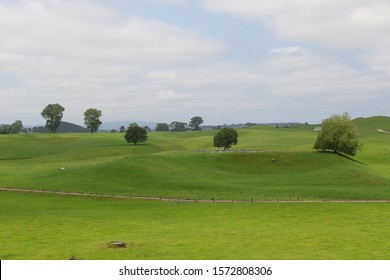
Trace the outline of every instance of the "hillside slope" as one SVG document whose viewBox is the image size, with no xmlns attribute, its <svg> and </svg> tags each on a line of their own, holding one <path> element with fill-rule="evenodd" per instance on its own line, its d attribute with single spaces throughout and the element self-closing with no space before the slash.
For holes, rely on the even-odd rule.
<svg viewBox="0 0 390 280">
<path fill-rule="evenodd" d="M 90 131 L 86 128 L 79 125 L 78 125 L 64 121 L 62 121 L 56 131 L 56 133 L 76 133 L 87 132 Z M 45 126 L 42 126 L 38 127 L 33 127 L 32 130 L 34 132 L 44 133 L 48 133 L 49 131 Z"/>
<path fill-rule="evenodd" d="M 120 133 L 110 134 L 102 133 L 94 134 L 84 133 L 5 135 L 0 138 L 0 148 L 2 152 L 0 160 L 0 179 L 3 186 L 16 187 L 54 189 L 68 191 L 129 194 L 141 196 L 152 196 L 215 199 L 261 199 L 268 198 L 293 199 L 298 197 L 340 199 L 390 199 L 389 153 L 390 149 L 388 136 L 369 130 L 378 123 L 359 120 L 359 126 L 366 130 L 362 139 L 365 149 L 357 156 L 355 161 L 332 154 L 313 152 L 312 146 L 317 133 L 305 126 L 286 128 L 260 127 L 239 130 L 239 144 L 233 148 L 236 152 L 219 152 L 211 143 L 216 131 L 149 133 L 148 143 L 141 145 L 128 145 Z"/>
</svg>

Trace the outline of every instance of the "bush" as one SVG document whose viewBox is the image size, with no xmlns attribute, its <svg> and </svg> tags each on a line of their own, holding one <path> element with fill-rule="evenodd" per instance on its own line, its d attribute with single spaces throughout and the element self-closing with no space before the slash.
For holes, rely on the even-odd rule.
<svg viewBox="0 0 390 280">
<path fill-rule="evenodd" d="M 322 151 L 331 151 L 335 153 L 340 153 L 353 156 L 362 148 L 362 144 L 359 140 L 358 132 L 356 127 L 349 117 L 348 113 L 344 113 L 342 116 L 338 115 L 334 115 L 327 119 L 323 120 L 321 130 L 318 135 L 313 147 L 314 149 Z"/>
</svg>

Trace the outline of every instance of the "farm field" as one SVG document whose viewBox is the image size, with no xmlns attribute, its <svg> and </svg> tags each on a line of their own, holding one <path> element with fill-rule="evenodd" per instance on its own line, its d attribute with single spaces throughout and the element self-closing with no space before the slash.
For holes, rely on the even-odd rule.
<svg viewBox="0 0 390 280">
<path fill-rule="evenodd" d="M 0 192 L 1 218 L 2 229 L 0 233 L 0 259 L 68 259 L 73 257 L 77 259 L 210 259 L 214 260 L 223 259 L 357 259 L 390 259 L 390 240 L 388 236 L 390 229 L 390 206 L 386 203 L 199 203 L 180 203 L 131 200 L 66 197 L 43 194 L 33 194 L 6 192 Z M 127 248 L 115 249 L 108 248 L 107 243 L 114 240 L 126 241 Z"/>
<path fill-rule="evenodd" d="M 384 203 L 203 203 L 179 203 L 180 199 L 226 201 L 280 201 L 299 201 L 356 200 L 361 201 L 390 200 L 390 135 L 376 130 L 390 131 L 390 118 L 375 117 L 355 119 L 365 149 L 352 159 L 328 153 L 316 153 L 312 149 L 316 134 L 312 125 L 285 128 L 263 127 L 239 129 L 238 145 L 229 152 L 221 152 L 211 144 L 216 131 L 150 133 L 146 145 L 128 145 L 120 133 L 42 134 L 0 135 L 0 187 L 69 192 L 108 194 L 162 198 L 178 198 L 177 202 L 168 202 L 127 199 L 80 197 L 36 193 L 0 192 L 1 224 L 0 259 L 66 259 L 72 256 L 83 259 L 389 259 L 390 203 Z M 125 241 L 129 247 L 119 250 L 107 249 L 107 242 L 118 239 Z"/>
</svg>

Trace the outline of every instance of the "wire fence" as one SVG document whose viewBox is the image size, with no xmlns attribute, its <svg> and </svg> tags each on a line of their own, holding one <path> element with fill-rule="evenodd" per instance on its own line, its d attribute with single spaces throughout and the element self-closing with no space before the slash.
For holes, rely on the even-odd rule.
<svg viewBox="0 0 390 280">
<path fill-rule="evenodd" d="M 9 191 L 31 193 L 41 193 L 61 195 L 104 198 L 123 199 L 128 199 L 147 200 L 184 203 L 390 203 L 390 199 L 342 199 L 314 198 L 295 196 L 291 196 L 288 198 L 277 198 L 264 196 L 264 199 L 253 199 L 255 198 L 247 199 L 218 199 L 214 198 L 208 199 L 175 197 L 149 196 L 125 194 L 108 194 L 84 192 L 78 192 L 46 189 L 42 188 L 37 189 L 31 188 L 18 188 L 0 187 L 0 191 Z"/>
</svg>

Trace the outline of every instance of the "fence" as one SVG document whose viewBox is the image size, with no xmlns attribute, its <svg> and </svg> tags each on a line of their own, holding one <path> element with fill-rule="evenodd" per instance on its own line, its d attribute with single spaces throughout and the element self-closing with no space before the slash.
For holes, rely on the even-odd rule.
<svg viewBox="0 0 390 280">
<path fill-rule="evenodd" d="M 16 188 L 0 187 L 0 191 L 9 191 L 33 193 L 42 193 L 72 196 L 95 197 L 108 198 L 123 199 L 132 199 L 147 200 L 171 202 L 186 203 L 326 203 L 324 202 L 333 203 L 390 203 L 390 199 L 363 199 L 359 200 L 347 199 L 343 199 L 313 198 L 295 196 L 291 196 L 288 198 L 277 198 L 264 196 L 264 199 L 219 199 L 215 198 L 207 199 L 174 197 L 163 197 L 143 196 L 127 194 L 105 194 L 81 192 L 76 192 L 52 190 L 42 188 L 38 189 L 28 188 Z"/>
</svg>

